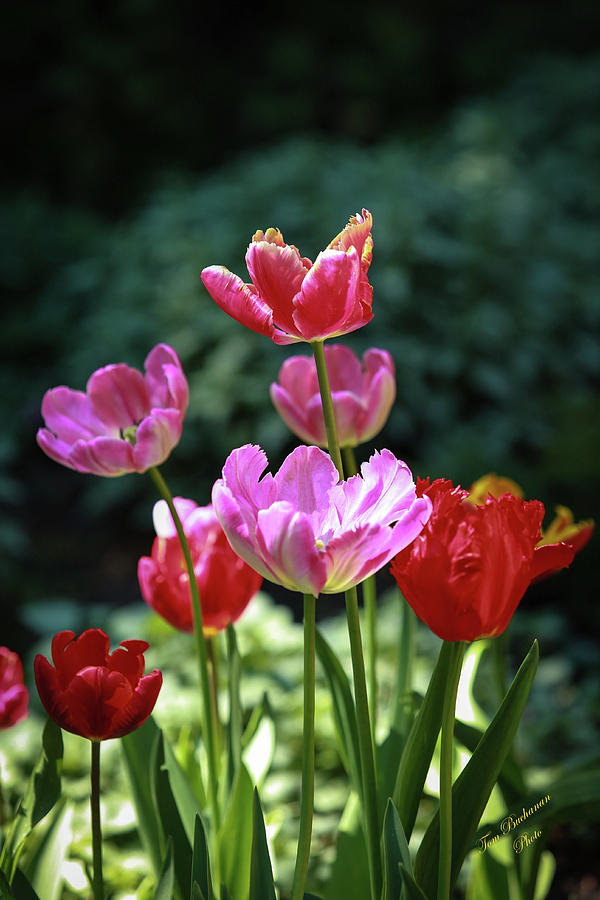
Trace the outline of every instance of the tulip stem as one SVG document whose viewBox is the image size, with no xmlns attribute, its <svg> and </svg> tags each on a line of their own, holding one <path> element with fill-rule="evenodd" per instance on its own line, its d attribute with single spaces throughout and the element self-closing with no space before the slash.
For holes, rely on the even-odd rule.
<svg viewBox="0 0 600 900">
<path fill-rule="evenodd" d="M 322 404 L 329 451 L 331 457 L 338 471 L 340 480 L 344 479 L 344 473 L 338 437 L 331 391 L 326 362 L 323 341 L 316 341 L 311 343 L 315 361 Z"/>
<path fill-rule="evenodd" d="M 239 688 L 240 688 L 240 675 L 241 665 L 235 632 L 233 624 L 229 623 L 226 630 L 228 670 L 229 714 L 228 745 L 228 784 L 231 791 L 240 764 L 242 749 L 241 745 L 242 717 Z"/>
<path fill-rule="evenodd" d="M 375 576 L 371 575 L 362 582 L 361 589 L 365 609 L 366 645 L 368 688 L 372 735 L 375 742 L 377 711 L 377 673 L 376 669 L 377 649 L 377 635 L 376 630 L 377 608 L 376 583 Z M 358 469 L 353 447 L 347 446 L 342 448 L 343 463 L 346 477 L 351 477 L 358 473 Z"/>
<path fill-rule="evenodd" d="M 371 727 L 358 607 L 357 591 L 355 586 L 345 592 L 347 618 L 352 662 L 355 700 L 362 782 L 362 798 L 371 891 L 371 900 L 379 900 L 382 887 L 382 877 L 379 834 L 379 820 L 377 803 L 374 749 Z"/>
<path fill-rule="evenodd" d="M 406 601 L 400 591 L 398 591 L 398 599 L 401 606 L 401 627 L 399 639 L 399 653 L 395 709 L 393 719 L 394 725 L 400 734 L 406 737 L 410 724 L 413 703 L 412 698 L 412 689 L 411 674 L 413 670 L 414 654 L 414 637 L 416 617 L 411 607 Z"/>
<path fill-rule="evenodd" d="M 181 521 L 174 504 L 172 495 L 162 475 L 156 467 L 152 467 L 148 470 L 160 495 L 167 503 L 176 528 L 180 544 L 184 557 L 188 574 L 193 611 L 194 631 L 199 671 L 203 719 L 202 723 L 208 763 L 209 800 L 211 809 L 213 829 L 215 836 L 220 826 L 220 814 L 218 796 L 216 738 L 211 710 L 211 694 L 206 643 L 203 631 L 201 603 L 190 550 Z"/>
<path fill-rule="evenodd" d="M 438 881 L 437 900 L 449 900 L 451 885 L 452 851 L 452 773 L 454 725 L 457 693 L 466 642 L 459 642 L 456 653 L 452 655 L 452 665 L 449 672 L 444 694 L 441 730 L 440 780 L 440 799 L 439 812 L 440 834 Z"/>
<path fill-rule="evenodd" d="M 302 777 L 300 823 L 298 844 L 291 896 L 291 900 L 302 900 L 305 886 L 309 862 L 314 804 L 314 787 L 315 769 L 314 746 L 315 692 L 315 620 L 316 598 L 310 594 L 304 594 L 304 683 Z"/>
<path fill-rule="evenodd" d="M 100 742 L 91 740 L 91 793 L 90 797 L 92 842 L 93 876 L 92 888 L 94 900 L 104 900 L 104 893 L 102 863 L 102 843 L 100 809 Z"/>
</svg>

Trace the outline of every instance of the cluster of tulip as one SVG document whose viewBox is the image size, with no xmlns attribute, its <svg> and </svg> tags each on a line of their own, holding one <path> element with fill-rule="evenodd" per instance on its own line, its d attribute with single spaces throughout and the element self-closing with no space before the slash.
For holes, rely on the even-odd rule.
<svg viewBox="0 0 600 900">
<path fill-rule="evenodd" d="M 546 533 L 541 530 L 545 507 L 538 500 L 524 501 L 515 483 L 489 475 L 466 491 L 447 480 L 413 479 L 408 467 L 385 448 L 357 468 L 352 449 L 380 432 L 395 400 L 395 365 L 386 350 L 370 349 L 360 361 L 346 346 L 323 342 L 363 327 L 372 317 L 372 290 L 368 276 L 373 247 L 371 215 L 363 209 L 312 263 L 273 228 L 255 234 L 245 255 L 251 283 L 216 265 L 202 271 L 202 281 L 217 304 L 242 324 L 282 345 L 307 341 L 314 357 L 295 356 L 285 361 L 270 396 L 285 423 L 304 443 L 287 456 L 276 474 L 264 474 L 268 463 L 262 448 L 251 444 L 232 450 L 212 491 L 212 505 L 200 506 L 192 499 L 172 497 L 158 469 L 179 441 L 188 402 L 188 384 L 175 350 L 161 343 L 147 355 L 144 374 L 123 364 L 105 366 L 90 377 L 85 393 L 60 386 L 47 392 L 41 407 L 46 426 L 38 432 L 38 444 L 54 461 L 81 472 L 110 476 L 149 472 L 162 498 L 154 507 L 155 538 L 150 555 L 138 560 L 139 587 L 146 603 L 178 630 L 193 633 L 198 657 L 208 790 L 201 828 L 210 821 L 207 870 L 218 871 L 217 833 L 224 813 L 207 656 L 209 636 L 231 628 L 265 579 L 304 595 L 304 721 L 301 812 L 291 900 L 304 898 L 310 855 L 314 785 L 315 599 L 322 593 L 345 593 L 354 689 L 346 695 L 355 751 L 353 768 L 367 858 L 371 900 L 397 898 L 404 884 L 408 896 L 448 898 L 462 860 L 453 850 L 451 759 L 456 692 L 465 643 L 503 634 L 529 583 L 568 565 L 592 532 L 592 522 L 576 523 L 564 507 Z M 144 675 L 145 640 L 127 640 L 111 653 L 109 636 L 97 627 L 79 635 L 63 630 L 52 641 L 52 664 L 41 654 L 35 659 L 35 680 L 43 706 L 58 726 L 92 741 L 93 888 L 95 900 L 104 897 L 99 809 L 99 742 L 130 734 L 150 717 L 163 682 L 160 670 Z M 374 706 L 376 698 L 375 573 L 390 562 L 393 575 L 412 610 L 445 642 L 427 697 L 392 765 L 398 777 L 385 818 L 377 794 Z M 435 842 L 436 868 L 433 888 L 405 853 L 423 782 L 441 726 L 440 810 Z M 0 648 L 0 725 L 7 728 L 26 716 L 28 696 L 19 659 L 6 648 Z M 220 899 L 237 894 L 222 871 L 215 889 L 209 877 L 199 884 L 195 841 L 192 873 L 173 889 L 175 895 Z M 273 879 L 260 880 L 254 855 L 250 882 L 241 888 L 243 898 L 275 897 Z M 371 670 L 365 670 L 356 587 L 363 583 Z M 506 732 L 514 734 L 525 699 L 522 695 L 504 710 Z M 474 830 L 493 782 L 473 813 Z M 4 867 L 7 891 L 17 864 Z M 261 833 L 253 819 L 244 826 Z M 391 827 L 397 841 L 384 840 Z"/>
</svg>

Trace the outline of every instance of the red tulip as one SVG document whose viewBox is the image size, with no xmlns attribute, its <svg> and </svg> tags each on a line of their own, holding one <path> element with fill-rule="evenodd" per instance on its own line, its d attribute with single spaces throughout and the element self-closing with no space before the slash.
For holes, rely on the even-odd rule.
<svg viewBox="0 0 600 900">
<path fill-rule="evenodd" d="M 190 548 L 201 601 L 203 629 L 205 634 L 213 634 L 238 619 L 261 585 L 262 577 L 249 566 L 233 551 L 211 505 L 199 508 L 194 501 L 175 497 L 175 505 L 182 522 Z M 174 627 L 185 632 L 193 632 L 193 616 L 188 575 L 173 521 L 165 501 L 159 501 L 154 507 L 154 522 L 157 536 L 153 544 L 151 556 L 140 558 L 138 566 L 138 577 L 141 591 L 145 602 Z"/>
<path fill-rule="evenodd" d="M 558 567 L 553 565 L 555 554 L 554 546 L 560 543 L 568 543 L 576 555 L 587 544 L 594 530 L 594 522 L 591 518 L 575 523 L 573 513 L 567 507 L 559 505 L 555 507 L 555 517 L 547 528 L 543 528 L 537 546 L 537 553 L 540 560 L 547 559 L 547 565 L 540 568 L 540 573 L 536 577 L 536 582 L 556 572 Z M 492 473 L 488 473 L 480 478 L 471 486 L 468 499 L 474 504 L 483 504 L 488 495 L 498 498 L 507 491 L 517 497 L 523 497 L 524 493 L 521 487 L 511 479 Z"/>
<path fill-rule="evenodd" d="M 256 231 L 247 251 L 246 261 L 251 283 L 246 283 L 223 266 L 211 266 L 203 270 L 201 277 L 210 295 L 227 314 L 252 330 L 269 337 L 277 344 L 286 344 L 302 341 L 314 342 L 351 332 L 367 324 L 372 318 L 372 288 L 368 280 L 368 270 L 371 262 L 373 247 L 371 214 L 365 209 L 350 218 L 349 223 L 318 256 L 314 264 L 308 258 L 302 257 L 295 246 L 286 244 L 278 228 Z"/>
<path fill-rule="evenodd" d="M 63 729 L 94 741 L 98 741 L 124 736 L 139 727 L 152 713 L 162 682 L 162 673 L 157 669 L 144 677 L 144 653 L 148 648 L 148 643 L 141 640 L 126 640 L 111 654 L 109 638 L 102 629 L 88 629 L 78 637 L 71 631 L 61 631 L 52 640 L 53 667 L 43 655 L 38 654 L 34 663 L 35 679 L 40 698 L 49 716 Z"/>
<path fill-rule="evenodd" d="M 3 646 L 0 650 L 0 729 L 10 728 L 26 717 L 28 709 L 29 691 L 24 685 L 22 665 L 18 654 Z"/>
<path fill-rule="evenodd" d="M 417 495 L 428 495 L 433 504 L 432 515 L 421 533 L 412 544 L 394 558 L 391 570 L 405 598 L 419 617 L 441 638 L 448 641 L 469 641 L 501 634 L 507 626 L 529 584 L 541 576 L 570 564 L 574 555 L 574 548 L 564 542 L 538 547 L 545 507 L 539 500 L 525 501 L 507 492 L 496 499 L 490 494 L 481 506 L 468 501 L 468 492 L 443 479 L 433 481 L 417 479 Z"/>
</svg>

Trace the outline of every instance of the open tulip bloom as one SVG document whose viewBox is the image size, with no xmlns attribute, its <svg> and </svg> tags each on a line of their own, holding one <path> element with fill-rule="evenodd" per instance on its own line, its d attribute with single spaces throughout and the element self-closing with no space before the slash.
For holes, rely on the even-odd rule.
<svg viewBox="0 0 600 900">
<path fill-rule="evenodd" d="M 103 476 L 116 476 L 131 472 L 143 472 L 163 462 L 179 441 L 188 402 L 188 385 L 178 357 L 174 350 L 165 344 L 158 344 L 149 354 L 145 362 L 145 374 L 124 364 L 112 364 L 98 370 L 89 378 L 85 393 L 62 386 L 47 391 L 42 402 L 42 413 L 46 426 L 38 431 L 37 442 L 47 455 L 57 462 L 83 473 L 90 473 Z"/>
<path fill-rule="evenodd" d="M 206 634 L 213 634 L 237 620 L 262 583 L 262 577 L 242 560 L 231 548 L 212 506 L 200 507 L 191 499 L 175 498 L 174 503 L 184 528 L 192 558 L 201 601 L 203 627 Z M 153 544 L 151 557 L 141 557 L 138 564 L 138 577 L 142 594 L 147 604 L 178 630 L 192 633 L 194 629 L 193 614 L 188 576 L 178 536 L 166 502 L 161 500 L 154 505 L 153 519 L 157 536 Z"/>
<path fill-rule="evenodd" d="M 469 502 L 469 492 L 443 479 L 433 481 L 418 479 L 417 494 L 430 497 L 433 504 L 431 517 L 417 540 L 393 560 L 391 570 L 404 596 L 415 612 L 438 636 L 447 641 L 469 641 L 503 634 L 524 593 L 532 581 L 570 564 L 574 554 L 574 548 L 563 542 L 541 545 L 540 540 L 544 506 L 539 500 L 525 501 L 507 492 L 496 498 L 490 493 L 482 504 Z"/>
<path fill-rule="evenodd" d="M 269 337 L 277 344 L 288 344 L 300 341 L 314 342 L 351 332 L 368 323 L 372 317 L 372 288 L 368 280 L 368 270 L 372 259 L 373 243 L 371 234 L 372 218 L 370 213 L 363 209 L 362 213 L 351 217 L 349 223 L 318 256 L 315 262 L 301 256 L 296 246 L 286 244 L 279 229 L 273 228 L 255 232 L 246 254 L 246 263 L 251 280 L 248 284 L 223 266 L 210 266 L 202 271 L 202 280 L 211 297 L 230 316 L 252 330 Z"/>
<path fill-rule="evenodd" d="M 29 697 L 29 692 L 24 683 L 22 664 L 18 654 L 5 647 L 0 647 L 0 730 L 11 727 L 19 722 L 27 716 Z"/>
<path fill-rule="evenodd" d="M 388 351 L 372 348 L 364 354 L 361 362 L 353 352 L 344 345 L 326 344 L 324 350 L 340 447 L 354 447 L 373 438 L 383 427 L 389 415 L 396 396 L 395 370 L 393 361 Z M 272 400 L 280 416 L 293 433 L 306 443 L 326 447 L 328 442 L 315 360 L 305 356 L 295 356 L 287 359 L 281 367 L 278 382 L 272 384 L 270 390 Z"/>
<path fill-rule="evenodd" d="M 361 468 L 360 474 L 338 484 L 338 473 L 330 457 L 317 447 L 298 447 L 288 456 L 275 476 L 268 474 L 260 479 L 269 461 L 258 446 L 246 445 L 230 453 L 223 469 L 223 477 L 214 485 L 212 497 L 215 511 L 234 550 L 264 577 L 289 589 L 317 596 L 321 593 L 339 593 L 353 587 L 378 570 L 418 535 L 429 517 L 431 505 L 427 497 L 417 498 L 410 470 L 388 450 L 375 453 Z"/>
</svg>

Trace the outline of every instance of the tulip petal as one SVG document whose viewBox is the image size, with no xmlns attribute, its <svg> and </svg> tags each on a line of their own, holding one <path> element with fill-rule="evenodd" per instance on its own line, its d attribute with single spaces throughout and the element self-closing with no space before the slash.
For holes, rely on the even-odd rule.
<svg viewBox="0 0 600 900">
<path fill-rule="evenodd" d="M 257 293 L 252 285 L 247 285 L 238 277 L 222 266 L 211 266 L 203 270 L 201 277 L 206 288 L 214 301 L 231 317 L 252 330 L 269 337 L 273 337 L 273 311 Z"/>
<path fill-rule="evenodd" d="M 124 430 L 142 420 L 150 411 L 150 399 L 147 385 L 141 372 L 124 364 L 113 364 L 100 369 L 93 373 L 87 384 L 87 392 L 93 410 L 100 420 L 109 427 Z"/>
<path fill-rule="evenodd" d="M 153 524 L 158 537 L 166 538 L 177 537 L 177 531 L 168 506 L 165 500 L 158 500 L 153 507 Z M 178 515 L 183 525 L 188 517 L 194 510 L 198 508 L 198 504 L 194 501 L 189 499 L 179 497 L 175 497 L 173 502 Z"/>
<path fill-rule="evenodd" d="M 42 414 L 47 428 L 68 445 L 80 439 L 88 440 L 97 436 L 111 434 L 105 423 L 103 423 L 94 410 L 88 396 L 83 392 L 60 386 L 46 392 L 42 402 Z M 115 425 L 112 429 L 112 436 L 118 436 L 118 429 Z"/>
<path fill-rule="evenodd" d="M 152 712 L 162 685 L 162 672 L 156 670 L 141 678 L 133 695 L 126 706 L 114 716 L 111 725 L 111 738 L 116 738 L 124 736 L 140 726 L 146 721 Z"/>
<path fill-rule="evenodd" d="M 330 490 L 337 482 L 339 477 L 337 470 L 329 455 L 317 447 L 299 446 L 288 455 L 274 478 L 278 500 L 288 501 L 295 510 L 305 513 L 314 520 L 315 534 L 320 532 L 319 523 L 328 509 L 327 497 Z"/>
<path fill-rule="evenodd" d="M 159 465 L 167 459 L 172 449 L 176 446 L 180 439 L 183 425 L 180 411 L 173 409 L 153 409 L 150 415 L 143 420 L 136 431 L 136 442 L 133 448 L 133 468 L 138 472 L 144 472 L 152 466 Z"/>
<path fill-rule="evenodd" d="M 300 290 L 308 270 L 295 247 L 288 245 L 283 245 L 263 240 L 253 240 L 249 246 L 246 256 L 246 264 L 253 283 L 260 297 L 273 312 L 273 324 L 285 333 L 302 337 L 298 333 L 293 317 L 294 308 L 293 299 Z"/>
<path fill-rule="evenodd" d="M 277 501 L 267 509 L 259 511 L 257 519 L 256 539 L 259 552 L 273 574 L 269 578 L 289 589 L 318 596 L 324 586 L 327 575 L 326 561 L 323 553 L 316 546 L 315 535 L 308 516 L 302 512 L 297 512 L 292 504 L 286 501 Z"/>
<path fill-rule="evenodd" d="M 129 442 L 112 438 L 100 437 L 88 442 L 78 441 L 72 446 L 66 463 L 77 471 L 111 477 L 121 475 L 135 470 L 133 455 L 133 448 Z"/>
<path fill-rule="evenodd" d="M 148 390 L 150 407 L 173 408 L 178 410 L 183 418 L 187 409 L 189 397 L 188 385 L 179 358 L 173 349 L 165 344 L 159 344 L 151 350 L 146 359 L 144 365 L 146 372 L 145 378 Z"/>
<path fill-rule="evenodd" d="M 360 273 L 359 259 L 355 249 L 351 248 L 347 253 L 335 250 L 328 250 L 321 252 L 303 281 L 301 289 L 294 299 L 293 319 L 296 330 L 305 340 L 312 341 L 346 333 L 360 326 L 357 322 L 357 315 L 362 320 L 362 313 L 359 308 L 358 286 Z"/>
<path fill-rule="evenodd" d="M 335 487 L 332 492 L 332 500 L 338 510 L 343 526 L 351 522 L 356 524 L 371 521 L 377 521 L 390 525 L 399 518 L 413 503 L 416 495 L 411 473 L 406 464 L 398 460 L 387 448 L 373 454 L 368 461 L 362 464 L 360 473 Z"/>
</svg>

